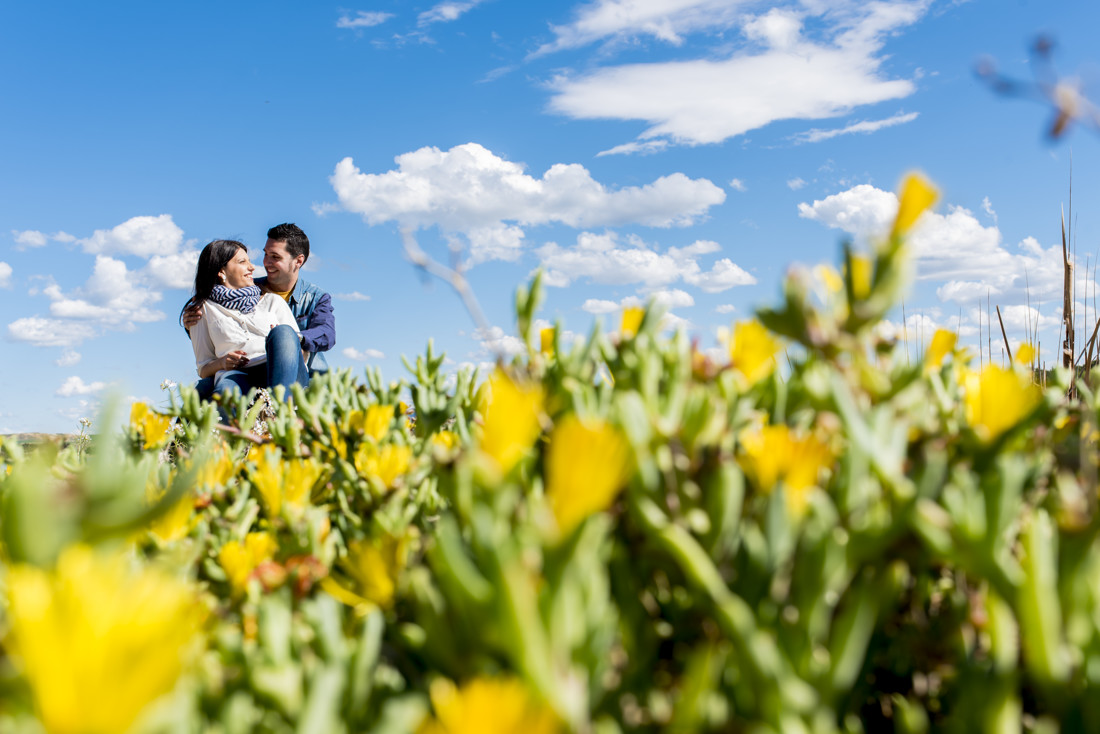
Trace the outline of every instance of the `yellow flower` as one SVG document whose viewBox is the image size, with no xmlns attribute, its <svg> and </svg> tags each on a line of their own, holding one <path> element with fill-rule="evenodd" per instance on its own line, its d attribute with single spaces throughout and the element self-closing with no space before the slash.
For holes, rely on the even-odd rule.
<svg viewBox="0 0 1100 734">
<path fill-rule="evenodd" d="M 230 541 L 223 545 L 218 554 L 218 560 L 235 592 L 241 594 L 246 592 L 249 580 L 256 568 L 263 563 L 272 559 L 277 549 L 277 544 L 274 538 L 266 532 L 254 532 L 247 535 L 244 542 Z"/>
<path fill-rule="evenodd" d="M 315 459 L 300 459 L 282 460 L 280 450 L 270 443 L 263 448 L 255 469 L 249 473 L 252 483 L 262 499 L 270 517 L 278 517 L 283 511 L 284 505 L 301 510 L 309 504 L 311 491 L 325 472 L 325 467 Z"/>
<path fill-rule="evenodd" d="M 169 440 L 169 430 L 172 418 L 154 412 L 148 404 L 143 402 L 136 402 L 131 405 L 130 427 L 142 437 L 144 450 L 162 446 Z"/>
<path fill-rule="evenodd" d="M 629 453 L 627 442 L 618 430 L 600 419 L 584 423 L 574 414 L 569 414 L 557 425 L 550 437 L 546 463 L 547 485 L 547 497 L 561 533 L 568 533 L 589 515 L 607 509 L 628 477 Z"/>
<path fill-rule="evenodd" d="M 905 235 L 922 213 L 934 204 L 938 197 L 938 192 L 932 184 L 920 174 L 913 173 L 908 175 L 903 185 L 901 194 L 899 198 L 899 209 L 891 233 L 891 238 Z"/>
<path fill-rule="evenodd" d="M 544 354 L 550 356 L 554 355 L 554 341 L 555 329 L 551 327 L 540 329 L 540 351 Z"/>
<path fill-rule="evenodd" d="M 196 486 L 211 490 L 222 488 L 233 478 L 237 471 L 237 464 L 233 459 L 228 448 L 223 444 L 219 444 L 199 467 L 196 479 Z"/>
<path fill-rule="evenodd" d="M 546 705 L 531 696 L 524 685 L 516 679 L 480 677 L 472 680 L 458 688 L 448 680 L 438 678 L 430 685 L 430 696 L 435 715 L 424 719 L 416 734 L 552 734 L 563 730 L 556 716 Z"/>
<path fill-rule="evenodd" d="M 437 446 L 445 450 L 450 450 L 458 446 L 459 439 L 457 433 L 449 430 L 441 430 L 433 435 L 431 440 L 434 446 Z"/>
<path fill-rule="evenodd" d="M 814 272 L 817 278 L 823 282 L 829 293 L 838 293 L 845 287 L 842 279 L 835 269 L 828 265 L 821 264 L 815 267 Z"/>
<path fill-rule="evenodd" d="M 351 411 L 345 416 L 341 426 L 345 432 L 359 432 L 364 430 L 366 414 L 364 411 L 356 409 Z"/>
<path fill-rule="evenodd" d="M 630 337 L 637 333 L 645 313 L 643 307 L 633 306 L 623 308 L 621 317 L 620 334 L 623 339 Z"/>
<path fill-rule="evenodd" d="M 1013 360 L 1017 364 L 1027 367 L 1031 365 L 1035 358 L 1037 353 L 1035 348 L 1029 343 L 1022 343 L 1018 348 Z"/>
<path fill-rule="evenodd" d="M 944 329 L 938 329 L 935 333 L 925 356 L 925 366 L 932 369 L 939 368 L 946 356 L 954 351 L 957 342 L 958 334 Z"/>
<path fill-rule="evenodd" d="M 735 324 L 730 342 L 730 352 L 731 366 L 742 375 L 750 386 L 767 377 L 774 371 L 776 364 L 774 357 L 780 347 L 780 342 L 758 321 L 754 319 Z"/>
<path fill-rule="evenodd" d="M 964 376 L 966 414 L 968 422 L 984 441 L 992 441 L 1026 417 L 1038 404 L 1041 398 L 1040 389 L 1026 376 L 1013 369 L 989 366 L 980 373 L 969 371 Z"/>
<path fill-rule="evenodd" d="M 487 382 L 491 394 L 482 401 L 480 411 L 484 417 L 479 446 L 482 454 L 490 458 L 501 473 L 508 473 L 532 445 L 540 432 L 540 419 L 543 408 L 543 392 L 537 385 L 518 385 L 502 371 L 497 369 Z"/>
<path fill-rule="evenodd" d="M 52 573 L 32 566 L 13 566 L 7 577 L 9 635 L 6 643 L 29 682 L 42 723 L 50 734 L 114 734 L 128 730 L 148 704 L 172 690 L 185 664 L 185 650 L 202 623 L 204 613 L 193 590 L 180 581 L 152 570 L 130 571 L 123 556 L 100 557 L 86 546 L 71 546 L 62 553 Z"/>
<path fill-rule="evenodd" d="M 412 452 L 410 446 L 398 444 L 387 444 L 379 448 L 365 443 L 360 445 L 354 460 L 357 471 L 363 476 L 370 478 L 375 478 L 388 488 L 394 487 L 398 478 L 407 473 L 409 468 Z"/>
<path fill-rule="evenodd" d="M 338 600 L 350 606 L 375 606 L 387 608 L 392 605 L 399 577 L 407 565 L 411 535 L 396 536 L 385 534 L 377 539 L 353 541 L 349 546 L 347 557 L 338 563 L 338 567 L 347 577 L 347 582 L 342 583 L 333 576 L 326 577 L 321 583 L 323 589 Z"/>
<path fill-rule="evenodd" d="M 787 425 L 765 426 L 758 429 L 746 431 L 740 437 L 742 451 L 739 463 L 761 492 L 770 493 L 776 485 L 782 483 L 789 509 L 795 514 L 801 514 L 805 509 L 810 489 L 816 486 L 820 472 L 832 465 L 833 457 L 827 445 L 813 435 L 795 436 Z"/>
<path fill-rule="evenodd" d="M 381 440 L 387 433 L 394 417 L 394 405 L 370 405 L 367 410 L 364 428 L 365 433 L 376 441 Z"/>
<path fill-rule="evenodd" d="M 873 264 L 869 257 L 858 255 L 853 253 L 850 257 L 852 285 L 852 291 L 854 299 L 859 300 L 864 300 L 870 295 L 871 289 Z"/>
<path fill-rule="evenodd" d="M 191 491 L 187 491 L 179 500 L 150 523 L 149 530 L 162 543 L 171 543 L 181 540 L 189 534 L 193 526 L 192 513 L 194 506 L 194 499 Z M 157 503 L 167 494 L 167 486 L 154 479 L 148 483 L 146 490 L 146 500 L 151 506 Z"/>
</svg>

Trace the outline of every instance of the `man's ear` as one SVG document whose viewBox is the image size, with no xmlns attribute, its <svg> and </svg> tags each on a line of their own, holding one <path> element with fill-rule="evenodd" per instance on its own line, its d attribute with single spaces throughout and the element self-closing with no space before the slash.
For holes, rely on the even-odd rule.
<svg viewBox="0 0 1100 734">
<path fill-rule="evenodd" d="M 306 256 L 303 254 L 296 256 L 295 262 L 299 270 L 304 264 L 306 260 Z"/>
</svg>

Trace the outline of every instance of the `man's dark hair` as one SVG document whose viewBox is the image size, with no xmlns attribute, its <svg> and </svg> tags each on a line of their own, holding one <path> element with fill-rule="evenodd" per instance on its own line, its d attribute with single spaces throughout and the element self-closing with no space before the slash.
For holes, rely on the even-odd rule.
<svg viewBox="0 0 1100 734">
<path fill-rule="evenodd" d="M 277 242 L 285 242 L 287 251 L 292 259 L 300 255 L 304 255 L 307 261 L 310 253 L 310 246 L 308 238 L 304 232 L 295 223 L 284 223 L 275 226 L 268 230 L 267 235 L 268 239 Z"/>
</svg>

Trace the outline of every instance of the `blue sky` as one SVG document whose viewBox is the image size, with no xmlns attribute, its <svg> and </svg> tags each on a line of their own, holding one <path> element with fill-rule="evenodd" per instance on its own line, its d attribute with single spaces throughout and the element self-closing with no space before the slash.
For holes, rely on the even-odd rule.
<svg viewBox="0 0 1100 734">
<path fill-rule="evenodd" d="M 1093 35 L 1100 22 L 1097 3 L 1014 0 L 792 0 L 591 0 L 563 2 L 379 0 L 365 3 L 5 3 L 0 9 L 0 298 L 2 306 L 0 431 L 74 431 L 109 393 L 162 402 L 160 382 L 193 380 L 193 354 L 175 318 L 189 293 L 197 250 L 213 238 L 240 238 L 258 254 L 270 225 L 293 220 L 308 233 L 314 249 L 305 275 L 334 294 L 338 337 L 329 362 L 342 367 L 380 366 L 390 380 L 404 375 L 399 356 L 421 353 L 430 337 L 457 365 L 485 363 L 496 349 L 516 349 L 511 309 L 513 289 L 541 265 L 551 285 L 542 316 L 583 334 L 598 317 L 614 328 L 621 304 L 656 296 L 671 305 L 672 320 L 713 348 L 718 330 L 777 297 L 783 274 L 793 265 L 836 261 L 840 240 L 879 232 L 897 207 L 892 192 L 905 172 L 918 167 L 940 186 L 944 199 L 915 236 L 917 282 L 905 305 L 914 339 L 939 325 L 960 326 L 964 343 L 978 343 L 979 300 L 1001 305 L 1013 344 L 1039 319 L 1044 357 L 1055 352 L 1061 288 L 1059 218 L 1072 178 L 1081 307 L 1093 311 L 1091 271 L 1097 259 L 1100 136 L 1079 128 L 1054 145 L 1043 138 L 1051 111 L 1036 101 L 995 96 L 974 74 L 976 61 L 988 54 L 1008 76 L 1032 79 L 1027 48 L 1039 31 L 1056 38 L 1055 64 L 1089 96 L 1100 99 Z M 478 331 L 448 287 L 424 281 L 403 256 L 403 228 L 439 260 L 463 262 L 492 328 Z"/>
</svg>

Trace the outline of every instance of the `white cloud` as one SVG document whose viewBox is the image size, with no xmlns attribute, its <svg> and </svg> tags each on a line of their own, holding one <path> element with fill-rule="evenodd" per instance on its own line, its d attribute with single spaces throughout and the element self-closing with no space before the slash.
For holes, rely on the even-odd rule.
<svg viewBox="0 0 1100 734">
<path fill-rule="evenodd" d="M 685 248 L 672 247 L 663 253 L 651 249 L 637 237 L 628 237 L 623 244 L 616 233 L 595 234 L 583 231 L 578 237 L 575 247 L 565 248 L 551 242 L 538 249 L 547 285 L 566 288 L 574 279 L 585 278 L 591 282 L 613 285 L 639 283 L 654 289 L 682 281 L 708 292 L 718 292 L 736 286 L 756 283 L 755 278 L 724 257 L 708 271 L 704 271 L 697 261 L 698 256 L 716 251 L 719 245 L 710 241 L 699 241 Z"/>
<path fill-rule="evenodd" d="M 793 9 L 773 7 L 759 16 L 746 15 L 741 3 L 719 0 L 655 0 L 645 3 L 628 0 L 603 0 L 585 7 L 573 25 L 555 29 L 557 40 L 539 50 L 543 53 L 607 38 L 622 38 L 644 34 L 677 44 L 683 33 L 741 25 L 742 37 L 739 46 L 725 57 L 608 66 L 574 76 L 563 75 L 552 83 L 551 110 L 575 119 L 641 120 L 650 125 L 637 139 L 642 143 L 658 140 L 691 145 L 716 143 L 784 119 L 816 120 L 837 117 L 858 107 L 908 96 L 916 90 L 912 80 L 890 79 L 881 73 L 883 39 L 894 31 L 919 19 L 929 5 L 927 1 L 851 4 L 805 2 Z"/>
<path fill-rule="evenodd" d="M 812 205 L 800 203 L 798 209 L 801 217 L 822 222 L 832 228 L 840 229 L 863 239 L 885 233 L 897 211 L 897 197 L 892 192 L 884 191 L 867 184 L 860 184 L 848 190 L 829 196 L 822 200 L 815 200 Z"/>
<path fill-rule="evenodd" d="M 385 354 L 379 350 L 373 349 L 358 350 L 351 347 L 343 349 L 342 354 L 348 358 L 357 361 L 365 361 L 375 359 L 385 359 Z"/>
<path fill-rule="evenodd" d="M 106 383 L 102 382 L 95 382 L 87 384 L 78 376 L 70 376 L 55 392 L 56 396 L 69 397 L 76 395 L 88 395 L 96 393 L 102 390 L 106 387 Z"/>
<path fill-rule="evenodd" d="M 42 292 L 51 299 L 50 310 L 52 317 L 92 321 L 103 325 L 117 328 L 132 329 L 135 322 L 153 322 L 164 318 L 164 313 L 150 308 L 163 297 L 160 293 L 142 285 L 127 268 L 123 261 L 98 254 L 92 275 L 84 286 L 71 295 L 65 295 L 56 284 L 48 285 Z"/>
<path fill-rule="evenodd" d="M 355 291 L 348 293 L 336 294 L 332 297 L 338 300 L 342 300 L 356 302 L 371 301 L 371 296 Z"/>
<path fill-rule="evenodd" d="M 171 215 L 164 214 L 159 216 L 140 216 L 134 217 L 110 230 L 96 230 L 90 238 L 76 240 L 86 252 L 97 254 L 126 254 L 149 258 L 158 255 L 172 255 L 178 251 L 183 242 L 183 232 L 173 221 Z"/>
<path fill-rule="evenodd" d="M 747 186 L 740 178 L 731 179 L 728 185 L 732 189 L 739 192 L 743 192 L 747 190 Z"/>
<path fill-rule="evenodd" d="M 695 286 L 708 293 L 715 293 L 724 291 L 737 286 L 751 285 L 757 282 L 754 276 L 741 268 L 727 258 L 722 258 L 715 263 L 710 271 L 704 272 L 689 272 L 684 275 L 684 280 L 688 283 Z"/>
<path fill-rule="evenodd" d="M 351 29 L 355 29 L 371 27 L 381 24 L 393 17 L 392 13 L 372 11 L 357 11 L 354 18 L 345 13 L 338 20 L 336 24 L 338 28 Z"/>
<path fill-rule="evenodd" d="M 522 165 L 501 158 L 474 142 L 443 151 L 430 146 L 396 157 L 397 168 L 381 174 L 361 173 L 349 156 L 338 163 L 330 180 L 343 208 L 359 214 L 371 225 L 394 221 L 411 228 L 438 226 L 447 236 L 465 235 L 475 262 L 490 259 L 515 260 L 520 256 L 525 226 L 560 223 L 576 228 L 636 224 L 655 227 L 688 226 L 704 216 L 709 208 L 725 201 L 725 192 L 707 179 L 691 179 L 679 172 L 664 176 L 646 185 L 613 190 L 594 180 L 588 170 L 578 164 L 555 164 L 538 179 L 526 173 Z M 320 214 L 330 207 L 315 207 Z"/>
<path fill-rule="evenodd" d="M 169 288 L 189 290 L 193 288 L 200 250 L 191 249 L 167 255 L 155 255 L 150 258 L 143 272 L 144 276 L 155 284 L 165 288 Z M 254 276 L 259 277 L 262 273 L 262 267 L 258 267 Z"/>
<path fill-rule="evenodd" d="M 689 320 L 667 311 L 662 317 L 660 327 L 662 330 L 677 331 L 689 331 L 694 328 L 693 323 Z"/>
<path fill-rule="evenodd" d="M 602 157 L 610 155 L 638 154 L 645 155 L 659 152 L 669 147 L 669 142 L 665 140 L 651 140 L 647 141 L 634 141 L 618 145 L 606 150 L 597 153 L 597 157 Z"/>
<path fill-rule="evenodd" d="M 982 209 L 992 220 L 996 225 L 998 222 L 997 214 L 992 205 L 990 198 L 987 196 L 982 199 Z"/>
<path fill-rule="evenodd" d="M 792 190 L 798 190 L 802 188 L 806 185 L 806 181 L 800 177 L 787 180 L 786 185 Z"/>
<path fill-rule="evenodd" d="M 423 26 L 438 22 L 451 22 L 458 19 L 462 15 L 485 1 L 483 0 L 450 0 L 439 3 L 428 10 L 418 14 L 418 25 Z"/>
<path fill-rule="evenodd" d="M 17 244 L 26 247 L 40 247 L 46 245 L 48 240 L 47 235 L 42 232 L 34 230 L 19 231 L 13 229 L 11 232 Z"/>
<path fill-rule="evenodd" d="M 580 308 L 587 312 L 596 315 L 611 313 L 619 310 L 620 306 L 617 302 L 608 300 L 596 299 L 586 299 Z"/>
<path fill-rule="evenodd" d="M 729 314 L 734 312 L 737 310 L 736 307 L 730 304 L 723 304 L 715 307 L 715 312 L 721 314 Z"/>
<path fill-rule="evenodd" d="M 55 365 L 63 367 L 72 366 L 80 362 L 82 358 L 82 354 L 70 349 L 66 349 L 60 358 L 55 361 Z"/>
<path fill-rule="evenodd" d="M 811 143 L 818 142 L 843 135 L 859 133 L 868 134 L 875 132 L 881 129 L 907 123 L 916 119 L 919 113 L 899 114 L 886 119 L 871 121 L 861 121 L 842 128 L 829 130 L 814 129 L 795 135 L 794 140 L 798 143 Z"/>
<path fill-rule="evenodd" d="M 8 332 L 11 339 L 46 347 L 55 346 L 66 347 L 73 346 L 96 335 L 94 328 L 89 324 L 64 320 L 35 317 L 17 319 L 8 325 Z"/>
<path fill-rule="evenodd" d="M 10 287 L 13 270 L 11 266 L 5 262 L 0 261 L 0 288 L 6 288 Z"/>
<path fill-rule="evenodd" d="M 526 352 L 526 348 L 524 344 L 518 337 L 506 334 L 502 328 L 496 326 L 492 326 L 485 329 L 479 328 L 474 330 L 473 337 L 477 340 L 482 351 L 503 356 L 508 359 Z"/>
<path fill-rule="evenodd" d="M 679 289 L 670 289 L 666 290 L 659 290 L 651 292 L 648 296 L 659 304 L 669 309 L 689 307 L 694 306 L 695 302 L 694 298 L 688 293 Z"/>
<path fill-rule="evenodd" d="M 969 305 L 991 295 L 1005 307 L 1030 301 L 1061 302 L 1063 279 L 1061 242 L 1045 249 L 1035 238 L 1027 237 L 1014 248 L 1005 247 L 997 226 L 983 226 L 969 209 L 950 205 L 946 213 L 926 212 L 911 232 L 910 241 L 919 279 L 941 283 L 936 292 L 940 300 Z M 840 229 L 865 242 L 887 233 L 897 210 L 897 199 L 895 194 L 864 184 L 809 204 L 799 204 L 800 216 Z M 1079 273 L 1077 283 L 1078 292 L 1091 292 L 1096 286 L 1089 274 Z"/>
<path fill-rule="evenodd" d="M 554 41 L 541 47 L 535 54 L 543 54 L 563 49 L 579 47 L 607 39 L 626 40 L 639 36 L 648 36 L 677 45 L 682 42 L 682 35 L 695 31 L 715 29 L 731 26 L 741 11 L 739 7 L 750 2 L 734 0 L 648 0 L 642 3 L 635 0 L 596 0 L 580 7 L 572 24 L 552 27 L 556 37 Z"/>
</svg>

